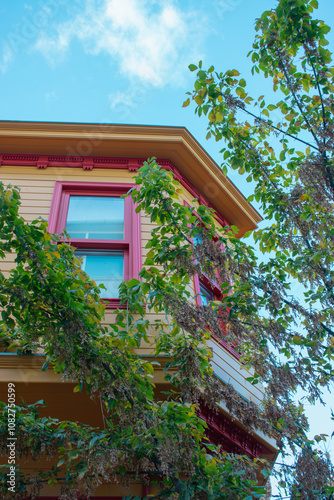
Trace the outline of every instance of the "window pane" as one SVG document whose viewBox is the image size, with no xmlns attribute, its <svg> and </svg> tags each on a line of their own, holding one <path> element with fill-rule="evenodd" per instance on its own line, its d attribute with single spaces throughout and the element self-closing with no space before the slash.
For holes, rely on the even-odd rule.
<svg viewBox="0 0 334 500">
<path fill-rule="evenodd" d="M 124 239 L 124 200 L 120 198 L 116 197 L 80 196 L 70 196 L 69 206 L 65 230 L 70 234 L 71 238 L 90 239 Z"/>
<path fill-rule="evenodd" d="M 96 285 L 103 284 L 107 290 L 101 289 L 101 298 L 119 298 L 119 293 L 118 288 L 123 279 L 123 252 L 109 251 L 100 251 L 78 250 L 74 252 L 77 257 L 82 259 L 82 269 L 98 284 Z"/>
<path fill-rule="evenodd" d="M 208 305 L 209 301 L 211 301 L 215 300 L 213 292 L 211 291 L 205 286 L 201 283 L 200 284 L 200 294 L 201 298 L 202 306 L 204 306 Z"/>
<path fill-rule="evenodd" d="M 193 236 L 193 242 L 194 246 L 196 246 L 202 243 L 203 239 L 203 236 L 201 234 L 197 234 Z"/>
</svg>

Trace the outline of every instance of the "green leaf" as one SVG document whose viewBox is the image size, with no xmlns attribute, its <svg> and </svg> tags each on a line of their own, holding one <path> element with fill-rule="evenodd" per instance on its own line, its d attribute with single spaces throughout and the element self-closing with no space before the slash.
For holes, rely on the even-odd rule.
<svg viewBox="0 0 334 500">
<path fill-rule="evenodd" d="M 283 149 L 280 153 L 279 157 L 280 161 L 284 161 L 286 157 L 286 151 L 284 150 Z"/>
<path fill-rule="evenodd" d="M 198 67 L 196 65 L 192 64 L 191 63 L 188 67 L 192 72 L 198 69 Z"/>
<path fill-rule="evenodd" d="M 137 279 L 134 278 L 132 279 L 131 280 L 127 282 L 128 287 L 133 287 L 139 285 L 141 282 Z"/>
<path fill-rule="evenodd" d="M 41 370 L 43 371 L 47 371 L 49 363 L 51 360 L 49 357 L 47 360 L 43 365 Z"/>
<path fill-rule="evenodd" d="M 200 106 L 202 103 L 203 105 L 204 100 L 202 96 L 199 94 L 197 94 L 194 99 L 197 105 Z"/>
</svg>

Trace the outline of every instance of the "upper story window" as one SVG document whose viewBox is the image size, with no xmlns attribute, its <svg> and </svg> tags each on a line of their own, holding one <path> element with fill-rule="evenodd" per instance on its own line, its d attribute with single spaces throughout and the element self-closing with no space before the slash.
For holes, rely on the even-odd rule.
<svg viewBox="0 0 334 500">
<path fill-rule="evenodd" d="M 208 306 L 210 302 L 221 301 L 223 298 L 222 292 L 219 285 L 219 276 L 216 270 L 216 280 L 212 280 L 204 273 L 194 276 L 194 289 L 196 296 L 196 304 L 199 306 Z M 222 338 L 217 338 L 212 332 L 211 335 L 215 340 L 235 357 L 239 359 L 241 355 L 235 348 L 235 344 L 231 345 Z M 219 319 L 220 331 L 223 336 L 226 335 L 226 326 L 224 318 Z M 193 242 L 195 246 L 201 244 L 203 238 L 201 234 L 193 236 Z"/>
<path fill-rule="evenodd" d="M 141 265 L 141 250 L 140 215 L 136 214 L 131 197 L 121 198 L 133 185 L 129 184 L 57 182 L 51 206 L 49 222 L 49 231 L 60 234 L 65 231 L 69 234 L 71 243 L 76 249 L 75 253 L 82 261 L 82 267 L 98 285 L 103 284 L 105 288 L 101 290 L 101 297 L 105 299 L 109 307 L 119 307 L 119 296 L 118 287 L 121 282 L 138 276 Z"/>
<path fill-rule="evenodd" d="M 71 238 L 77 238 L 107 240 L 120 240 L 124 238 L 124 199 L 116 197 L 102 196 L 70 196 L 66 225 L 65 230 L 70 234 Z"/>
<path fill-rule="evenodd" d="M 207 306 L 209 302 L 222 300 L 223 296 L 221 291 L 216 284 L 211 281 L 204 275 L 199 276 L 197 274 L 194 278 L 194 288 L 196 296 L 196 304 L 199 306 Z M 240 358 L 241 354 L 235 349 L 236 345 L 234 344 L 231 345 L 222 338 L 220 337 L 219 339 L 211 333 L 212 338 L 213 338 L 231 354 L 238 359 Z M 226 334 L 226 328 L 224 320 L 220 318 L 219 322 L 221 326 L 220 329 L 223 336 Z"/>
<path fill-rule="evenodd" d="M 215 296 L 212 290 L 211 290 L 200 281 L 199 280 L 200 296 L 200 301 L 202 306 L 206 306 L 208 305 L 210 301 L 212 301 L 216 300 Z"/>
</svg>

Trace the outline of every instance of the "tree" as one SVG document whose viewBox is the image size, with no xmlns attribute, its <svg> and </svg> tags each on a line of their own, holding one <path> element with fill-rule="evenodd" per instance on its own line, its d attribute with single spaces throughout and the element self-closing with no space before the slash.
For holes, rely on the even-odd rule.
<svg viewBox="0 0 334 500">
<path fill-rule="evenodd" d="M 257 33 L 249 56 L 254 64 L 251 72 L 272 79 L 274 92 L 278 95 L 277 102 L 269 104 L 263 95 L 254 100 L 247 91 L 247 83 L 235 69 L 221 73 L 215 72 L 214 67 L 204 70 L 202 64 L 189 66 L 191 71 L 198 71 L 194 89 L 183 105 L 188 106 L 192 98 L 195 102 L 197 115 L 207 115 L 209 121 L 207 138 L 213 137 L 218 141 L 224 141 L 222 167 L 225 173 L 232 167 L 255 184 L 254 194 L 248 198 L 258 202 L 268 223 L 265 228 L 254 232 L 253 236 L 261 252 L 268 253 L 268 258 L 260 263 L 254 276 L 247 280 L 248 285 L 258 290 L 260 300 L 256 303 L 259 311 L 263 309 L 267 333 L 259 337 L 264 344 L 263 354 L 270 343 L 276 355 L 269 354 L 269 364 L 261 357 L 250 362 L 269 388 L 273 378 L 278 382 L 269 392 L 272 401 L 287 408 L 292 404 L 292 395 L 299 387 L 305 392 L 307 400 L 311 403 L 322 399 L 322 387 L 330 387 L 333 381 L 334 317 L 333 301 L 334 217 L 333 109 L 334 71 L 326 37 L 330 27 L 311 16 L 318 5 L 317 0 L 279 0 L 277 8 L 264 12 L 254 25 Z M 317 488 L 312 478 L 320 478 L 320 471 L 311 473 L 312 442 L 299 435 L 296 441 L 302 448 L 301 456 L 297 453 L 291 491 L 292 497 L 313 498 L 312 490 Z M 291 295 L 290 286 L 295 279 L 300 283 L 304 290 L 299 297 Z M 308 485 L 301 487 L 300 483 L 308 474 Z M 322 434 L 314 439 L 319 442 L 327 437 Z M 304 412 L 300 404 L 294 411 Z"/>
<path fill-rule="evenodd" d="M 163 171 L 153 160 L 141 168 L 135 181 L 141 188 L 131 193 L 140 210 L 144 210 L 157 225 L 153 232 L 141 279 L 122 283 L 121 298 L 128 303 L 128 309 L 119 311 L 115 323 L 106 328 L 100 325 L 103 312 L 96 285 L 83 273 L 71 247 L 54 236 L 46 232 L 46 223 L 38 219 L 28 226 L 18 214 L 19 194 L 17 189 L 2 187 L 1 202 L 0 236 L 3 251 L 15 251 L 17 265 L 8 278 L 1 276 L 2 342 L 20 346 L 21 352 L 30 352 L 42 344 L 48 358 L 43 369 L 51 362 L 55 370 L 79 382 L 74 391 L 99 392 L 108 412 L 108 429 L 95 429 L 78 423 L 38 418 L 38 408 L 43 402 L 15 408 L 19 459 L 32 456 L 36 461 L 45 454 L 59 459 L 58 464 L 46 473 L 37 470 L 36 475 L 27 477 L 17 468 L 17 495 L 37 494 L 45 482 L 61 484 L 63 499 L 75 497 L 77 491 L 91 493 L 99 480 L 117 476 L 126 481 L 149 475 L 156 481 L 162 483 L 159 498 L 199 499 L 258 498 L 264 494 L 263 489 L 256 486 L 256 473 L 268 477 L 271 463 L 223 453 L 205 439 L 205 423 L 195 415 L 200 400 L 213 407 L 222 398 L 230 411 L 249 428 L 262 429 L 269 435 L 310 445 L 304 434 L 305 420 L 300 408 L 284 398 L 286 391 L 274 401 L 272 395 L 281 385 L 268 382 L 268 397 L 261 409 L 241 398 L 230 385 L 222 386 L 213 375 L 207 341 L 211 333 L 238 344 L 246 366 L 273 370 L 273 355 L 269 353 L 267 336 L 275 320 L 260 316 L 259 311 L 267 301 L 254 285 L 257 269 L 253 250 L 235 237 L 235 227 L 218 230 L 212 211 L 201 205 L 196 210 L 179 202 L 180 188 L 170 172 Z M 154 367 L 132 352 L 152 327 L 145 317 L 145 306 L 166 314 L 166 321 L 156 321 L 155 354 L 167 354 L 170 358 L 166 379 L 170 381 L 172 389 L 166 401 L 155 401 L 151 379 Z M 186 287 L 192 276 L 202 272 L 216 280 L 218 270 L 223 299 L 202 307 L 196 306 Z M 316 498 L 323 498 L 331 471 L 327 460 L 313 450 L 309 462 L 317 473 Z M 6 451 L 10 410 L 4 404 L 1 419 L 1 449 Z M 2 476 L 3 488 L 9 494 L 6 474 L 9 470 L 4 467 Z M 283 379 L 279 366 L 275 366 L 277 376 Z M 256 372 L 250 379 L 256 384 L 258 376 Z"/>
<path fill-rule="evenodd" d="M 220 310 L 225 320 L 227 305 L 202 308 L 195 307 L 186 286 L 194 272 L 212 273 L 221 252 L 217 245 L 217 230 L 212 213 L 205 207 L 198 207 L 198 216 L 194 216 L 194 208 L 185 207 L 177 199 L 180 193 L 179 184 L 169 172 L 161 171 L 155 160 L 143 166 L 136 180 L 141 189 L 131 192 L 139 210 L 146 210 L 152 221 L 160 223 L 152 232 L 151 247 L 139 280 L 124 282 L 121 287 L 121 298 L 129 304 L 127 310 L 119 310 L 115 323 L 105 327 L 100 324 L 105 310 L 99 296 L 99 287 L 80 269 L 81 263 L 74 255 L 74 249 L 56 235 L 50 235 L 46 230 L 46 222 L 39 218 L 28 225 L 19 214 L 20 197 L 18 188 L 0 186 L 0 256 L 5 259 L 5 252 L 16 252 L 16 266 L 8 276 L 0 274 L 1 330 L 1 343 L 21 354 L 33 352 L 42 346 L 47 357 L 43 369 L 47 371 L 49 364 L 64 377 L 79 382 L 73 392 L 84 390 L 100 395 L 107 412 L 107 426 L 104 430 L 52 418 L 39 418 L 38 411 L 44 401 L 18 406 L 2 403 L 0 445 L 2 455 L 6 455 L 14 411 L 16 426 L 16 453 L 20 463 L 27 457 L 36 461 L 36 473 L 27 476 L 17 463 L 15 489 L 9 489 L 8 480 L 10 465 L 1 466 L 2 498 L 11 498 L 14 490 L 17 498 L 36 497 L 45 483 L 61 485 L 61 499 L 77 498 L 77 491 L 89 495 L 100 481 L 117 477 L 126 483 L 149 476 L 161 486 L 158 498 L 201 499 L 260 498 L 264 491 L 256 485 L 256 474 L 262 467 L 265 478 L 267 465 L 264 461 L 222 453 L 205 438 L 205 424 L 195 413 L 200 400 L 213 407 L 220 398 L 222 389 L 213 375 L 206 341 L 209 336 L 208 325 L 221 336 L 221 325 L 212 307 Z M 156 330 L 155 355 L 168 354 L 170 361 L 167 365 L 166 379 L 171 382 L 171 390 L 165 401 L 155 401 L 152 382 L 153 364 L 146 362 L 133 352 L 143 339 L 149 342 L 148 333 L 153 325 Z M 166 314 L 166 320 L 150 325 L 145 316 L 144 302 L 147 307 Z M 46 472 L 39 468 L 38 459 L 46 456 L 56 458 L 58 463 Z M 243 411 L 253 412 L 255 419 L 262 420 L 261 412 L 254 406 L 243 403 Z M 228 228 L 218 240 L 225 243 L 227 234 L 236 247 L 240 244 Z M 202 244 L 193 245 L 192 238 L 203 232 L 202 223 L 205 227 Z M 201 248 L 216 252 L 210 260 Z"/>
<path fill-rule="evenodd" d="M 0 206 L 0 248 L 2 252 L 15 252 L 17 265 L 7 278 L 0 274 L 0 298 L 2 309 L 1 334 L 3 343 L 19 345 L 20 352 L 29 352 L 42 345 L 53 369 L 78 382 L 75 391 L 99 392 L 108 412 L 107 428 L 103 430 L 73 423 L 38 418 L 38 404 L 16 407 L 19 455 L 38 458 L 45 454 L 58 458 L 58 464 L 46 473 L 38 470 L 34 477 L 27 477 L 17 469 L 17 492 L 23 496 L 30 490 L 35 494 L 45 482 L 61 484 L 63 499 L 75 498 L 78 490 L 89 494 L 98 482 L 116 476 L 125 482 L 148 475 L 161 486 L 158 498 L 215 500 L 234 498 L 249 500 L 261 497 L 265 492 L 256 485 L 256 474 L 269 475 L 273 464 L 224 453 L 205 439 L 205 423 L 195 415 L 200 401 L 215 408 L 216 401 L 223 400 L 230 412 L 249 429 L 260 429 L 277 439 L 283 452 L 289 443 L 296 456 L 295 467 L 286 467 L 286 486 L 294 499 L 328 499 L 333 492 L 333 471 L 328 457 L 317 448 L 316 441 L 325 439 L 324 434 L 311 440 L 306 436 L 307 424 L 302 405 L 293 401 L 296 388 L 301 385 L 312 402 L 321 396 L 321 388 L 333 379 L 333 316 L 331 282 L 333 274 L 331 185 L 313 185 L 305 174 L 311 166 L 318 175 L 332 171 L 330 141 L 332 72 L 325 68 L 324 25 L 309 18 L 315 0 L 280 1 L 276 10 L 265 13 L 258 23 L 259 34 L 253 56 L 258 67 L 269 75 L 288 74 L 288 79 L 281 82 L 284 97 L 277 107 L 289 121 L 288 125 L 274 124 L 260 116 L 252 125 L 239 122 L 239 114 L 252 102 L 245 91 L 245 83 L 235 71 L 219 74 L 199 68 L 193 96 L 198 106 L 197 112 L 210 115 L 210 132 L 218 139 L 226 138 L 225 160 L 258 182 L 255 194 L 272 226 L 254 234 L 263 251 L 274 251 L 279 244 L 287 245 L 263 262 L 258 262 L 254 249 L 236 237 L 237 227 L 218 228 L 212 210 L 200 205 L 195 209 L 179 203 L 180 187 L 175 179 L 151 160 L 140 169 L 131 196 L 156 225 L 152 232 L 149 252 L 139 279 L 121 284 L 121 298 L 129 307 L 119 311 L 114 324 L 102 328 L 103 308 L 96 285 L 83 273 L 71 247 L 46 232 L 46 223 L 38 219 L 28 226 L 18 213 L 19 195 L 18 189 L 1 187 Z M 230 385 L 221 385 L 213 375 L 207 341 L 211 332 L 234 344 L 239 351 L 252 383 L 265 382 L 266 395 L 261 408 L 242 399 Z M 156 401 L 152 381 L 153 366 L 133 352 L 143 339 L 147 341 L 152 327 L 156 330 L 154 353 L 170 356 L 165 375 L 172 388 L 164 401 Z M 202 307 L 196 306 L 187 286 L 195 273 L 204 273 L 221 284 L 222 298 Z M 299 278 L 308 285 L 303 302 L 289 295 L 289 284 L 292 278 Z M 272 132 L 283 133 L 282 151 L 289 160 L 284 168 L 275 152 L 280 142 L 271 148 L 267 140 Z M 318 137 L 319 143 L 304 144 L 311 150 L 297 153 L 290 144 L 290 140 L 307 142 L 304 136 L 308 131 Z M 1 414 L 1 451 L 5 453 L 8 434 L 8 406 Z M 150 326 L 144 306 L 165 314 L 165 318 Z M 299 96 L 300 81 L 311 89 L 310 101 Z M 307 50 L 297 69 L 292 63 L 305 45 Z M 2 475 L 4 496 L 7 489 L 7 468 Z M 270 112 L 262 97 L 259 102 L 265 116 Z M 318 92 L 319 101 L 312 96 L 313 89 Z M 314 147 L 320 152 L 312 156 Z"/>
</svg>

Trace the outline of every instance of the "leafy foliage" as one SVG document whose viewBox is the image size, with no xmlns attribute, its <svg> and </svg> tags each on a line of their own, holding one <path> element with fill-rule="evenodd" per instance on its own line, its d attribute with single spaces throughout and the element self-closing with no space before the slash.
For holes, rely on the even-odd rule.
<svg viewBox="0 0 334 500">
<path fill-rule="evenodd" d="M 254 100 L 247 91 L 247 83 L 235 69 L 221 73 L 215 72 L 214 67 L 204 70 L 202 64 L 189 66 L 191 71 L 198 71 L 191 99 L 196 102 L 196 114 L 208 116 L 208 138 L 213 137 L 218 141 L 224 141 L 222 169 L 226 173 L 231 166 L 256 186 L 253 194 L 248 201 L 257 200 L 268 223 L 266 227 L 254 232 L 254 239 L 263 253 L 268 253 L 268 258 L 258 265 L 258 282 L 263 291 L 261 310 L 266 309 L 267 324 L 272 333 L 271 344 L 279 355 L 275 361 L 277 372 L 271 370 L 281 388 L 270 396 L 276 401 L 283 397 L 287 405 L 298 386 L 305 390 L 309 402 L 321 400 L 322 388 L 331 385 L 333 380 L 334 315 L 333 302 L 334 217 L 333 116 L 334 70 L 326 36 L 330 28 L 311 16 L 318 5 L 316 0 L 280 0 L 276 8 L 265 12 L 256 22 L 256 36 L 252 51 L 248 54 L 254 64 L 252 72 L 272 79 L 274 92 L 278 95 L 277 102 L 269 103 L 263 95 Z M 292 498 L 315 498 L 319 490 L 320 472 L 313 472 L 309 460 L 312 454 L 304 444 L 302 457 L 296 459 L 293 477 L 289 481 Z M 300 283 L 298 295 L 292 295 L 291 286 L 296 280 Z M 301 466 L 308 473 L 307 485 L 302 484 Z M 256 371 L 266 380 L 266 370 L 255 364 Z"/>
<path fill-rule="evenodd" d="M 32 353 L 38 348 L 43 348 L 47 357 L 43 370 L 52 368 L 66 379 L 76 381 L 74 392 L 85 390 L 99 398 L 105 409 L 106 428 L 101 429 L 53 418 L 40 418 L 38 412 L 43 402 L 16 407 L 17 452 L 16 489 L 17 498 L 36 497 L 45 483 L 60 487 L 60 497 L 64 499 L 76 498 L 77 491 L 89 496 L 101 481 L 119 480 L 126 484 L 150 477 L 151 482 L 159 485 L 161 498 L 197 499 L 246 498 L 263 496 L 263 489 L 256 486 L 255 471 L 266 467 L 266 462 L 222 453 L 205 438 L 206 425 L 196 414 L 200 399 L 213 407 L 220 398 L 222 389 L 213 375 L 209 360 L 211 355 L 206 343 L 209 336 L 206 323 L 218 324 L 211 307 L 206 311 L 195 307 L 187 289 L 189 265 L 200 272 L 200 260 L 208 273 L 214 267 L 196 245 L 197 264 L 193 262 L 191 238 L 201 229 L 196 224 L 189 231 L 189 220 L 196 220 L 192 210 L 176 201 L 180 191 L 177 182 L 153 162 L 145 164 L 137 179 L 142 188 L 132 194 L 140 209 L 146 210 L 152 221 L 160 224 L 153 231 L 149 252 L 140 279 L 121 284 L 121 298 L 129 304 L 127 310 L 119 310 L 114 323 L 107 327 L 101 326 L 104 310 L 96 285 L 80 268 L 80 262 L 74 255 L 72 247 L 47 232 L 45 221 L 37 220 L 28 225 L 18 213 L 20 202 L 18 188 L 0 186 L 0 229 L 1 255 L 5 259 L 5 252 L 15 252 L 16 267 L 7 275 L 0 274 L 1 326 L 2 344 L 20 354 Z M 152 378 L 154 366 L 134 352 L 142 340 L 149 341 L 152 334 L 156 337 L 151 349 L 156 357 L 167 355 L 165 378 L 173 387 L 161 402 L 155 399 Z M 0 417 L 0 447 L 3 455 L 7 453 L 8 415 L 7 406 L 3 402 Z M 214 218 L 205 207 L 199 207 L 198 212 L 208 228 L 207 242 L 216 234 Z M 10 498 L 12 494 L 7 488 L 7 466 L 1 466 L 2 498 Z M 163 314 L 152 326 L 145 317 L 145 306 Z M 37 471 L 27 475 L 24 469 L 25 458 L 34 459 Z M 40 465 L 40 459 L 53 458 L 55 464 L 46 472 Z M 204 316 L 198 323 L 194 323 L 194 313 L 197 319 Z M 176 216 L 181 225 L 175 223 Z"/>
<path fill-rule="evenodd" d="M 211 500 L 260 498 L 265 491 L 256 485 L 256 473 L 268 477 L 272 464 L 222 452 L 205 438 L 206 424 L 195 414 L 201 403 L 216 409 L 217 400 L 225 404 L 231 415 L 251 430 L 260 430 L 276 439 L 283 454 L 290 445 L 295 457 L 295 466 L 282 468 L 281 484 L 294 499 L 329 499 L 333 492 L 333 470 L 328 456 L 319 449 L 318 443 L 326 439 L 324 434 L 309 440 L 303 405 L 294 401 L 297 388 L 303 389 L 311 403 L 322 398 L 322 388 L 333 383 L 333 201 L 333 74 L 325 38 L 328 27 L 311 17 L 316 0 L 280 0 L 275 10 L 265 12 L 257 22 L 257 35 L 251 55 L 255 71 L 273 79 L 274 90 L 281 94 L 278 103 L 266 105 L 264 97 L 257 99 L 258 114 L 250 106 L 254 102 L 246 91 L 246 83 L 235 70 L 220 73 L 190 65 L 197 74 L 193 95 L 199 113 L 209 117 L 209 135 L 225 140 L 224 161 L 256 184 L 254 195 L 271 225 L 254 233 L 255 240 L 269 258 L 259 263 L 254 249 L 238 239 L 234 228 L 219 228 L 211 208 L 183 206 L 179 183 L 153 160 L 145 163 L 136 176 L 137 188 L 130 195 L 154 225 L 140 279 L 121 284 L 121 299 L 128 307 L 117 312 L 113 325 L 101 326 L 104 310 L 96 284 L 82 271 L 70 245 L 47 233 L 45 221 L 37 220 L 28 225 L 19 215 L 19 191 L 15 188 L 0 186 L 0 256 L 5 258 L 5 252 L 16 252 L 16 268 L 7 276 L 0 274 L 1 328 L 2 343 L 9 349 L 14 343 L 19 353 L 30 353 L 42 346 L 48 358 L 43 369 L 51 367 L 77 384 L 75 391 L 86 390 L 100 399 L 105 410 L 106 426 L 103 430 L 72 422 L 62 422 L 52 418 L 38 418 L 40 403 L 17 407 L 18 455 L 21 465 L 27 456 L 36 460 L 36 472 L 28 477 L 18 465 L 17 493 L 23 498 L 29 493 L 34 497 L 45 483 L 61 486 L 61 499 L 73 499 L 78 492 L 91 495 L 100 481 L 121 480 L 125 485 L 148 477 L 159 486 L 158 498 Z M 265 396 L 261 408 L 241 397 L 230 384 L 221 384 L 213 373 L 207 344 L 212 334 L 236 347 L 252 384 L 264 383 Z M 136 348 L 152 339 L 152 354 L 165 360 L 165 379 L 171 386 L 163 401 L 155 398 L 153 381 L 154 367 L 135 352 Z M 196 305 L 189 286 L 195 273 L 220 283 L 222 298 L 202 307 Z M 0 415 L 1 449 L 5 454 L 7 439 L 7 413 L 5 405 Z M 56 464 L 47 473 L 39 468 L 39 459 L 46 456 L 56 458 Z M 298 279 L 306 288 L 303 296 L 291 296 L 291 282 Z M 145 310 L 153 310 L 160 318 L 151 324 Z M 3 495 L 6 499 L 6 467 L 1 474 Z M 239 118 L 246 111 L 250 123 Z"/>
<path fill-rule="evenodd" d="M 57 457 L 59 463 L 46 473 L 38 470 L 34 476 L 26 477 L 22 470 L 18 471 L 18 492 L 36 494 L 45 483 L 61 485 L 62 499 L 73 498 L 78 490 L 90 495 L 101 479 L 107 481 L 117 477 L 126 484 L 147 476 L 161 486 L 159 498 L 202 499 L 234 498 L 247 499 L 261 497 L 265 492 L 255 484 L 259 469 L 266 478 L 270 465 L 263 461 L 221 452 L 217 447 L 209 444 L 205 437 L 206 424 L 195 415 L 201 401 L 214 408 L 217 401 L 224 401 L 230 412 L 250 429 L 262 430 L 276 438 L 280 436 L 282 447 L 287 440 L 310 450 L 310 464 L 324 472 L 317 490 L 322 497 L 331 469 L 326 458 L 312 448 L 304 433 L 306 423 L 301 407 L 296 407 L 288 397 L 296 385 L 289 369 L 268 349 L 273 341 L 272 326 L 277 323 L 283 336 L 287 324 L 276 318 L 272 304 L 263 294 L 264 281 L 260 282 L 254 252 L 237 238 L 231 228 L 219 229 L 211 209 L 201 206 L 196 209 L 180 203 L 181 190 L 177 181 L 152 160 L 141 168 L 135 181 L 141 187 L 131 193 L 138 210 L 145 211 L 155 226 L 148 246 L 149 250 L 139 281 L 134 279 L 121 285 L 121 301 L 127 301 L 128 309 L 118 311 L 115 322 L 107 328 L 101 326 L 103 310 L 95 284 L 81 270 L 72 248 L 64 243 L 55 245 L 57 238 L 45 232 L 45 223 L 38 220 L 28 226 L 18 214 L 19 195 L 17 189 L 3 188 L 0 234 L 4 250 L 16 250 L 17 266 L 7 278 L 1 276 L 1 298 L 4 312 L 2 323 L 3 341 L 19 343 L 23 353 L 42 345 L 55 370 L 78 382 L 75 392 L 84 388 L 100 397 L 106 409 L 106 428 L 102 430 L 79 424 L 38 417 L 38 404 L 17 408 L 17 427 L 20 433 L 18 453 L 21 460 L 31 456 L 37 461 L 44 456 Z M 237 345 L 254 384 L 260 377 L 267 382 L 267 395 L 261 408 L 241 398 L 231 385 L 221 385 L 214 375 L 210 363 L 211 353 L 206 344 L 212 333 Z M 148 341 L 154 333 L 153 352 L 157 358 L 162 355 L 166 357 L 165 378 L 172 386 L 164 401 L 154 399 L 153 367 L 133 351 L 143 340 Z M 195 273 L 202 273 L 220 282 L 224 295 L 221 301 L 212 302 L 206 307 L 196 306 L 187 286 Z M 7 414 L 4 410 L 1 415 L 2 435 L 1 446 L 6 449 Z M 146 317 L 146 309 L 152 309 L 164 317 L 151 325 Z M 259 311 L 266 307 L 272 318 L 259 316 Z M 1 479 L 6 492 L 5 468 Z M 84 293 L 70 293 L 81 288 Z"/>
</svg>

